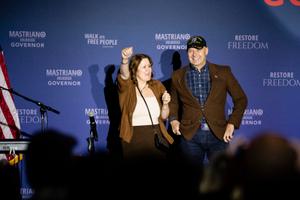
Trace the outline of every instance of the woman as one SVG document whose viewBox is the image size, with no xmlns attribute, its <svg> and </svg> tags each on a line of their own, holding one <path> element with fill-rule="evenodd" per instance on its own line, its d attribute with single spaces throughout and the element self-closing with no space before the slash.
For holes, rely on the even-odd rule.
<svg viewBox="0 0 300 200">
<path fill-rule="evenodd" d="M 148 55 L 142 54 L 137 54 L 133 56 L 133 47 L 129 47 L 122 50 L 122 60 L 120 70 L 118 77 L 119 93 L 120 105 L 122 114 L 120 128 L 120 136 L 122 139 L 124 158 L 138 157 L 147 155 L 156 157 L 160 157 L 164 156 L 164 153 L 156 148 L 154 142 L 154 129 L 160 131 L 166 140 L 171 144 L 172 144 L 174 140 L 167 132 L 163 122 L 169 116 L 169 108 L 170 96 L 160 81 L 152 79 L 152 66 L 153 64 L 151 59 Z M 142 94 L 149 108 L 149 113 L 145 103 L 140 93 Z M 152 124 L 149 114 L 150 111 L 154 127 Z"/>
</svg>

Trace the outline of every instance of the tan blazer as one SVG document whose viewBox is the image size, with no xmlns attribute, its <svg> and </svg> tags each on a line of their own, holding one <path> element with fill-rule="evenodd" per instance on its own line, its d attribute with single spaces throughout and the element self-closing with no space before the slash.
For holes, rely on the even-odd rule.
<svg viewBox="0 0 300 200">
<path fill-rule="evenodd" d="M 118 78 L 118 85 L 119 99 L 121 111 L 120 133 L 120 137 L 125 141 L 129 143 L 130 142 L 133 135 L 132 116 L 137 102 L 135 85 L 131 79 L 130 78 L 126 80 L 122 79 L 119 73 Z M 162 105 L 162 101 L 161 98 L 163 94 L 166 90 L 162 83 L 160 81 L 156 80 L 152 80 L 148 85 L 155 95 L 161 109 Z M 169 135 L 167 131 L 163 121 L 161 117 L 159 119 L 159 123 L 160 129 L 163 135 L 170 144 L 174 142 L 173 138 Z"/>
<path fill-rule="evenodd" d="M 224 66 L 208 63 L 211 81 L 211 89 L 204 106 L 204 110 L 202 112 L 200 104 L 197 99 L 193 95 L 186 82 L 185 75 L 190 66 L 186 66 L 174 72 L 172 76 L 170 111 L 170 117 L 171 117 L 180 121 L 180 131 L 185 138 L 189 140 L 193 137 L 199 127 L 203 115 L 204 115 L 211 130 L 219 139 L 223 140 L 224 135 L 227 123 L 232 123 L 238 130 L 242 119 L 244 111 L 247 106 L 247 98 L 243 90 L 231 71 L 230 66 Z M 232 114 L 226 120 L 225 113 L 225 108 L 227 93 L 229 93 L 232 98 L 234 106 Z M 178 116 L 179 105 L 181 105 L 182 115 Z"/>
</svg>

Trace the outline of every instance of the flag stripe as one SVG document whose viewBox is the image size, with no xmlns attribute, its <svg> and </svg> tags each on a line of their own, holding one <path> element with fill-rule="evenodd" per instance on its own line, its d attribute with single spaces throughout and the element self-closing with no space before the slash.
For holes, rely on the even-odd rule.
<svg viewBox="0 0 300 200">
<path fill-rule="evenodd" d="M 18 114 L 14 103 L 13 96 L 10 92 L 6 91 L 5 90 L 6 94 L 5 96 L 6 98 L 6 103 L 7 101 L 10 109 L 10 113 L 12 113 L 13 118 L 15 122 L 16 127 L 20 130 L 20 124 Z M 8 74 L 6 66 L 4 56 L 4 54 L 1 47 L 0 63 L 1 67 L 1 71 L 3 74 L 0 73 L 0 75 L 3 75 L 5 80 L 4 84 L 6 84 L 6 88 L 11 88 L 9 79 L 8 78 Z M 0 76 L 0 80 L 2 80 L 1 78 Z"/>
<path fill-rule="evenodd" d="M 13 134 L 12 133 L 11 129 L 7 126 L 8 122 L 7 124 L 6 118 L 3 111 L 2 110 L 1 108 L 0 110 L 0 114 L 1 126 L 0 124 L 1 128 L 1 134 L 0 139 L 11 139 L 15 138 Z"/>
<path fill-rule="evenodd" d="M 0 99 L 2 99 L 1 104 L 0 102 L 1 109 L 5 115 L 8 126 L 9 125 L 14 129 L 20 129 L 18 114 L 16 109 L 10 92 L 3 90 L 0 93 Z M 0 72 L 0 84 L 2 87 L 9 88 L 9 82 L 6 82 L 4 81 L 5 77 L 5 73 L 1 73 L 6 70 L 5 69 L 1 71 Z M 12 131 L 13 135 L 16 131 Z M 1 69 L 3 69 L 2 66 L 1 64 Z"/>
<path fill-rule="evenodd" d="M 17 114 L 11 94 L 7 91 L 3 90 L 1 90 L 0 95 L 1 103 L 0 101 L 0 106 L 2 111 L 4 115 L 2 116 L 1 117 L 1 122 L 5 123 L 8 125 L 9 129 L 5 128 L 5 130 L 3 130 L 5 124 L 1 126 L 2 128 L 3 135 L 4 137 L 6 133 L 6 137 L 12 134 L 13 137 L 8 137 L 11 138 L 17 138 L 17 132 L 16 128 L 18 129 L 20 128 L 18 120 L 15 120 L 13 116 Z M 3 52 L 1 52 L 0 59 L 1 70 L 0 73 L 0 84 L 2 87 L 9 88 L 10 84 L 8 78 L 7 72 L 4 61 L 4 57 Z"/>
<path fill-rule="evenodd" d="M 4 56 L 4 54 L 2 50 L 0 54 L 0 58 L 1 72 L 3 73 L 4 77 L 4 79 L 0 79 L 2 82 L 2 80 L 5 81 L 7 88 L 10 88 L 10 82 L 8 78 L 8 75 L 6 66 Z"/>
<path fill-rule="evenodd" d="M 19 137 L 20 123 L 18 116 L 18 115 L 14 102 L 12 94 L 8 91 L 4 90 L 0 90 L 0 139 L 18 139 Z M 6 66 L 3 52 L 0 46 L 0 84 L 2 87 L 10 89 L 10 83 Z M 6 158 L 8 160 L 12 157 L 7 154 L 0 154 L 0 159 Z"/>
</svg>

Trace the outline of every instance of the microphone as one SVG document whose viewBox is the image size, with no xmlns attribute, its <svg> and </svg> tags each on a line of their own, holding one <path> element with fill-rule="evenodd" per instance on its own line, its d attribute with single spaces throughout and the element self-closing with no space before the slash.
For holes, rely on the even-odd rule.
<svg viewBox="0 0 300 200">
<path fill-rule="evenodd" d="M 90 134 L 91 138 L 94 138 L 96 142 L 97 140 L 98 142 L 98 136 L 97 132 L 95 118 L 94 119 L 94 114 L 91 110 L 91 112 L 89 112 L 90 128 Z"/>
</svg>

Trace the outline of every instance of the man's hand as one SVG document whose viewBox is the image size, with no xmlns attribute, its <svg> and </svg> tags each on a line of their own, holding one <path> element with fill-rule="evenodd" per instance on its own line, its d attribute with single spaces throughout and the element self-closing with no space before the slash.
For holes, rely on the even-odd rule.
<svg viewBox="0 0 300 200">
<path fill-rule="evenodd" d="M 172 129 L 173 133 L 177 135 L 181 135 L 180 131 L 179 130 L 180 126 L 180 122 L 177 120 L 173 120 L 170 122 Z"/>
<path fill-rule="evenodd" d="M 231 141 L 233 137 L 234 127 L 234 125 L 229 123 L 228 123 L 226 127 L 226 128 L 223 139 L 226 143 Z"/>
</svg>

